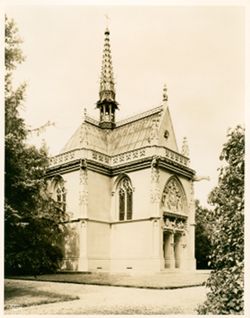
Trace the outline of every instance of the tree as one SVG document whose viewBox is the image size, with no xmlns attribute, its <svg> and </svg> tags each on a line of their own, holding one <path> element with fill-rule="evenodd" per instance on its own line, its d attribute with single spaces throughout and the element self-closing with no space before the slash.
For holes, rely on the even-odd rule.
<svg viewBox="0 0 250 318">
<path fill-rule="evenodd" d="M 244 129 L 238 125 L 234 130 L 230 130 L 227 135 L 228 139 L 223 147 L 220 159 L 224 161 L 224 165 L 220 169 L 218 185 L 211 193 L 209 199 L 210 203 L 214 205 L 214 210 L 208 214 L 208 221 L 211 227 L 209 236 L 212 245 L 211 262 L 214 268 L 207 282 L 207 286 L 210 290 L 207 295 L 207 299 L 203 305 L 197 310 L 201 314 L 243 314 L 244 306 L 243 294 L 244 292 L 244 193 Z"/>
<path fill-rule="evenodd" d="M 207 217 L 210 212 L 208 209 L 204 208 L 200 205 L 200 203 L 197 199 L 195 202 L 196 209 L 195 212 L 196 219 L 195 236 L 195 257 L 197 261 L 197 268 L 200 269 L 208 269 L 210 268 L 209 263 L 209 258 L 211 251 L 211 243 L 209 239 L 209 224 L 207 220 Z"/>
<path fill-rule="evenodd" d="M 16 68 L 18 64 L 24 61 L 24 57 L 20 45 L 22 42 L 18 34 L 18 30 L 14 21 L 5 17 L 5 133 L 5 202 L 4 206 L 5 210 L 5 274 L 16 274 L 23 273 L 36 274 L 44 272 L 53 271 L 57 269 L 63 256 L 62 251 L 62 241 L 66 230 L 63 224 L 66 216 L 58 204 L 52 200 L 47 192 L 46 175 L 46 170 L 49 162 L 46 147 L 39 149 L 27 144 L 26 140 L 28 132 L 24 121 L 20 114 L 20 107 L 22 107 L 24 101 L 26 85 L 22 84 L 15 89 L 12 84 L 13 80 L 13 72 Z"/>
</svg>

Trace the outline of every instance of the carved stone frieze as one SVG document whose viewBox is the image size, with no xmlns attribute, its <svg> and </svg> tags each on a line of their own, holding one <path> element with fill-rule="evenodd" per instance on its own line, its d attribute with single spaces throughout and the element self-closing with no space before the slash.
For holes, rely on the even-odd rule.
<svg viewBox="0 0 250 318">
<path fill-rule="evenodd" d="M 176 217 L 165 217 L 164 220 L 164 229 L 173 231 L 174 232 L 178 231 L 185 232 L 186 230 L 186 221 L 180 218 Z"/>
</svg>

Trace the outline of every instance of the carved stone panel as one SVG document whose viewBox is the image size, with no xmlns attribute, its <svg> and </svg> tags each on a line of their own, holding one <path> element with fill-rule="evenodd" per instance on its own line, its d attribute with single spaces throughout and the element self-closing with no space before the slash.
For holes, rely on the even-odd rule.
<svg viewBox="0 0 250 318">
<path fill-rule="evenodd" d="M 186 200 L 183 191 L 180 186 L 176 179 L 172 178 L 167 184 L 164 189 L 162 199 L 162 204 L 165 209 L 172 212 L 179 213 L 185 213 Z"/>
<path fill-rule="evenodd" d="M 151 201 L 152 203 L 156 203 L 160 202 L 160 196 L 159 179 L 160 176 L 159 171 L 158 164 L 159 158 L 155 156 L 152 161 L 151 164 Z"/>
<path fill-rule="evenodd" d="M 171 216 L 168 216 L 164 217 L 164 229 L 168 230 L 172 230 L 174 232 L 179 231 L 181 232 L 186 231 L 186 220 L 176 217 Z"/>
</svg>

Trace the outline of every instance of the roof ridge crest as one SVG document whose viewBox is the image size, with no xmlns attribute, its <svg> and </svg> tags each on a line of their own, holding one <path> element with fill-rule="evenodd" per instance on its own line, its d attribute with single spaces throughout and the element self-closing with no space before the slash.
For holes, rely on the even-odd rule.
<svg viewBox="0 0 250 318">
<path fill-rule="evenodd" d="M 163 110 L 163 106 L 161 105 L 159 106 L 158 106 L 149 110 L 143 112 L 132 116 L 125 119 L 121 120 L 116 123 L 116 127 L 120 127 L 121 126 L 137 120 L 144 118 L 161 111 Z"/>
</svg>

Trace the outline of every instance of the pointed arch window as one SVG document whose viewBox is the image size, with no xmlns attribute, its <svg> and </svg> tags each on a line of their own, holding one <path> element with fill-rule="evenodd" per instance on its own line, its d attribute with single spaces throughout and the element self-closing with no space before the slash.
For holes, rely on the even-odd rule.
<svg viewBox="0 0 250 318">
<path fill-rule="evenodd" d="M 131 220 L 133 216 L 133 190 L 130 179 L 127 177 L 123 177 L 125 178 L 122 178 L 118 185 L 118 189 L 119 209 L 119 220 L 122 221 L 127 220 Z"/>
</svg>

